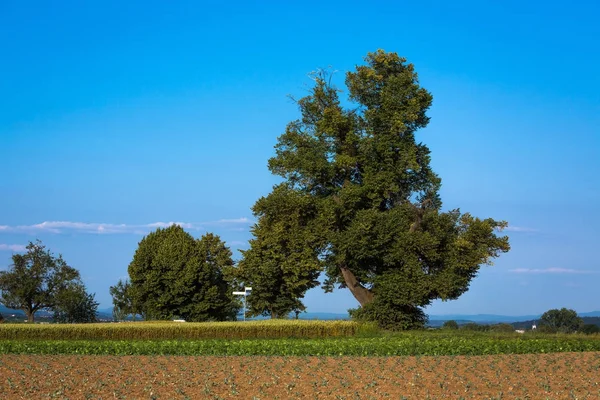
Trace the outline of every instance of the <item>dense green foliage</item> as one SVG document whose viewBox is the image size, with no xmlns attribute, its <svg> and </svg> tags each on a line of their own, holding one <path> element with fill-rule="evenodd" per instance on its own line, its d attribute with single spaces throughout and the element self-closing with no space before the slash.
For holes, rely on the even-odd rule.
<svg viewBox="0 0 600 400">
<path fill-rule="evenodd" d="M 97 310 L 99 303 L 95 301 L 94 294 L 87 293 L 85 286 L 81 283 L 77 283 L 69 286 L 58 294 L 56 304 L 53 308 L 54 313 L 53 318 L 55 322 L 64 323 L 90 323 L 97 322 Z"/>
<path fill-rule="evenodd" d="M 164 229 L 160 228 L 144 237 L 140 242 L 128 270 L 131 283 L 130 291 L 132 303 L 147 320 L 154 319 L 164 320 L 179 317 L 189 321 L 234 320 L 239 307 L 231 292 L 232 290 L 225 278 L 233 264 L 230 251 L 217 235 L 207 234 L 197 241 L 179 226 L 174 225 Z"/>
<path fill-rule="evenodd" d="M 362 306 L 351 314 L 359 320 L 374 320 L 384 328 L 403 329 L 422 327 L 427 319 L 422 309 L 436 299 L 451 300 L 464 293 L 482 265 L 491 263 L 492 259 L 509 250 L 508 238 L 496 236 L 496 231 L 506 226 L 506 222 L 476 218 L 459 210 L 443 211 L 438 192 L 442 181 L 430 168 L 429 148 L 416 139 L 416 132 L 428 124 L 427 112 L 432 102 L 432 95 L 420 86 L 414 67 L 396 54 L 379 51 L 367 55 L 365 64 L 346 74 L 349 108 L 343 108 L 338 89 L 331 83 L 332 77 L 321 71 L 313 74 L 314 85 L 309 94 L 297 101 L 302 118 L 288 124 L 284 134 L 278 138 L 275 157 L 269 159 L 269 170 L 284 179 L 269 195 L 257 201 L 252 211 L 259 220 L 253 231 L 255 237 L 241 264 L 244 282 L 255 289 L 248 299 L 254 313 L 280 313 L 267 304 L 282 304 L 281 309 L 301 308 L 299 301 L 305 291 L 316 284 L 315 278 L 322 271 L 326 272 L 325 290 L 330 291 L 337 286 L 348 288 Z M 294 262 L 284 262 L 297 251 Z M 272 282 L 267 282 L 270 275 L 276 277 Z"/>
<path fill-rule="evenodd" d="M 131 286 L 128 280 L 119 280 L 115 286 L 110 286 L 109 291 L 112 298 L 113 306 L 113 317 L 115 321 L 124 321 L 129 315 L 133 315 L 134 321 L 135 319 L 136 312 L 131 295 Z"/>
<path fill-rule="evenodd" d="M 506 334 L 493 336 L 489 334 L 455 335 L 428 334 L 424 331 L 409 334 L 379 337 L 354 337 L 319 339 L 265 339 L 243 340 L 199 340 L 121 341 L 10 340 L 0 340 L 0 354 L 16 353 L 27 354 L 79 354 L 124 355 L 140 354 L 155 355 L 261 355 L 284 356 L 357 356 L 472 355 L 540 353 L 578 351 L 600 351 L 600 336 L 558 336 Z"/>
<path fill-rule="evenodd" d="M 569 309 L 564 308 L 560 309 L 554 309 L 546 311 L 540 318 L 540 329 L 550 332 L 570 333 L 579 331 L 583 328 L 584 324 L 583 320 L 577 315 L 576 311 Z"/>
<path fill-rule="evenodd" d="M 316 211 L 310 203 L 310 197 L 280 187 L 274 190 L 268 201 L 264 199 L 259 200 L 253 208 L 254 213 L 258 214 L 266 208 L 271 208 L 251 230 L 255 238 L 250 241 L 251 249 L 242 252 L 243 258 L 235 270 L 236 278 L 252 287 L 252 292 L 248 299 L 249 316 L 268 315 L 274 318 L 285 318 L 290 312 L 306 310 L 301 300 L 307 290 L 317 286 L 321 267 L 318 258 L 318 244 L 322 242 L 319 232 L 311 231 L 307 224 L 314 216 Z"/>
<path fill-rule="evenodd" d="M 0 329 L 0 340 L 4 339 L 55 340 L 61 339 L 80 340 L 108 340 L 195 339 L 232 339 L 255 338 L 318 338 L 355 335 L 360 332 L 367 332 L 373 330 L 371 325 L 362 325 L 352 321 L 314 321 L 292 320 L 270 320 L 268 321 L 226 322 L 196 323 L 153 322 L 121 323 L 117 324 L 103 323 L 88 325 L 42 325 L 20 324 L 4 324 Z"/>
<path fill-rule="evenodd" d="M 77 284 L 81 284 L 79 271 L 69 266 L 60 255 L 56 257 L 39 241 L 28 243 L 26 254 L 13 254 L 12 259 L 13 263 L 8 271 L 0 271 L 0 303 L 11 309 L 20 309 L 24 311 L 29 322 L 33 322 L 35 313 L 42 309 L 53 309 L 58 303 L 61 293 Z"/>
<path fill-rule="evenodd" d="M 589 334 L 595 334 L 600 333 L 600 326 L 593 324 L 584 324 L 581 330 L 582 333 Z"/>
</svg>

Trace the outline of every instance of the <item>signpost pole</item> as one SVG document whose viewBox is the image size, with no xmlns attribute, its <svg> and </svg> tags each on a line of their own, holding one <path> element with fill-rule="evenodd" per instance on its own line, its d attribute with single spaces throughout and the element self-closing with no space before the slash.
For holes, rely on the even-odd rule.
<svg viewBox="0 0 600 400">
<path fill-rule="evenodd" d="M 243 296 L 243 320 L 245 323 L 246 319 L 246 306 L 247 308 L 246 301 L 246 297 L 248 294 L 252 289 L 251 287 L 245 287 L 243 292 L 239 291 L 235 291 L 234 290 L 233 295 L 238 295 Z"/>
</svg>

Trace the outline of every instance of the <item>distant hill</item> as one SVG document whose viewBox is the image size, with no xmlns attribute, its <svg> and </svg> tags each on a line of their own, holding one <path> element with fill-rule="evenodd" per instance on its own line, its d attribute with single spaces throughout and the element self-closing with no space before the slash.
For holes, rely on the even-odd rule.
<svg viewBox="0 0 600 400">
<path fill-rule="evenodd" d="M 583 313 L 579 313 L 577 314 L 581 317 L 600 317 L 600 311 L 594 311 L 592 312 Z"/>
<path fill-rule="evenodd" d="M 473 322 L 483 324 L 510 323 L 520 321 L 525 321 L 537 319 L 542 315 L 509 316 L 490 314 L 477 314 L 473 315 L 461 314 L 449 315 L 430 315 L 429 318 L 430 322 L 437 321 L 447 321 L 449 320 Z"/>
<path fill-rule="evenodd" d="M 443 326 L 445 322 L 449 321 L 447 320 L 429 320 L 427 324 L 427 326 L 434 328 L 439 328 Z M 463 320 L 459 319 L 457 320 L 453 320 L 460 326 L 465 325 L 465 324 L 474 322 L 475 321 L 467 320 Z"/>
<path fill-rule="evenodd" d="M 5 314 L 12 314 L 19 313 L 24 315 L 24 313 L 20 310 L 15 310 L 6 308 L 4 305 L 0 304 L 0 313 Z"/>
</svg>

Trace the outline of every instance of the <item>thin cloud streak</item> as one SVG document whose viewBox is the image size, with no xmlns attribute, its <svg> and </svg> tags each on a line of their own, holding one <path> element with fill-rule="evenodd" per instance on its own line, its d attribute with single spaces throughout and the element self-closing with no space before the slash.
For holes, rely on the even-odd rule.
<svg viewBox="0 0 600 400">
<path fill-rule="evenodd" d="M 26 251 L 26 246 L 22 245 L 12 244 L 0 244 L 0 251 L 5 251 L 22 252 Z"/>
<path fill-rule="evenodd" d="M 178 225 L 185 229 L 198 231 L 205 230 L 204 226 L 209 225 L 224 226 L 241 225 L 249 225 L 253 222 L 246 217 L 235 219 L 225 219 L 217 221 L 203 223 L 181 222 L 156 222 L 145 224 L 126 224 L 94 223 L 63 221 L 45 221 L 39 224 L 10 226 L 6 225 L 0 225 L 0 232 L 27 233 L 33 234 L 38 233 L 52 233 L 56 234 L 69 233 L 106 234 L 144 234 L 149 232 L 158 228 L 166 228 L 173 225 Z"/>
<path fill-rule="evenodd" d="M 543 269 L 531 268 L 518 268 L 516 269 L 510 269 L 509 272 L 517 273 L 522 274 L 592 274 L 597 273 L 597 271 L 583 270 L 564 268 L 547 268 Z"/>
<path fill-rule="evenodd" d="M 524 227 L 516 226 L 508 226 L 502 230 L 509 232 L 518 232 L 531 233 L 538 232 L 538 230 L 533 228 Z"/>
<path fill-rule="evenodd" d="M 255 222 L 246 217 L 241 217 L 243 218 L 231 219 L 221 219 L 212 223 L 207 222 L 206 224 L 251 224 Z"/>
</svg>

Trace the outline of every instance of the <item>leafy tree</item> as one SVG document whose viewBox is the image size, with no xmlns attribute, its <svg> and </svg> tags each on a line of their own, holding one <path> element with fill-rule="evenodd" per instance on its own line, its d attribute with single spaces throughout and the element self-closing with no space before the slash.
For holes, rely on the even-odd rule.
<svg viewBox="0 0 600 400">
<path fill-rule="evenodd" d="M 274 273 L 277 277 L 285 275 L 281 261 L 293 249 L 302 247 L 302 264 L 291 271 L 311 277 L 324 270 L 327 278 L 323 286 L 326 291 L 332 291 L 335 287 L 348 288 L 362 307 L 351 312 L 354 318 L 377 321 L 384 328 L 406 329 L 423 326 L 427 319 L 422 309 L 435 299 L 454 300 L 465 292 L 482 264 L 491 264 L 492 259 L 509 250 L 508 237 L 497 237 L 495 232 L 506 226 L 506 222 L 477 218 L 458 210 L 444 211 L 438 191 L 442 180 L 431 170 L 429 148 L 416 140 L 416 132 L 428 124 L 427 111 L 432 101 L 432 95 L 420 86 L 413 66 L 394 53 L 379 51 L 367 55 L 366 64 L 345 75 L 351 108 L 344 108 L 337 89 L 326 72 L 320 71 L 313 75 L 314 85 L 308 95 L 297 101 L 302 117 L 288 124 L 284 134 L 279 137 L 275 156 L 269 160 L 269 170 L 284 179 L 271 193 L 257 202 L 253 210 L 258 219 L 254 240 L 248 254 L 261 261 L 248 261 L 247 268 L 255 268 L 270 258 L 272 265 L 255 275 Z M 288 212 L 287 201 L 301 201 L 303 213 L 300 224 Z M 282 243 L 275 245 L 266 230 L 277 227 L 286 232 L 281 234 Z M 284 287 L 277 292 L 285 293 L 288 299 L 301 294 L 302 290 L 294 292 Z"/>
<path fill-rule="evenodd" d="M 4 316 L 0 313 L 0 324 L 5 322 Z"/>
<path fill-rule="evenodd" d="M 58 294 L 56 303 L 53 308 L 55 321 L 61 323 L 88 323 L 97 322 L 97 310 L 99 303 L 95 301 L 94 294 L 87 293 L 85 286 L 79 282 L 69 286 Z"/>
<path fill-rule="evenodd" d="M 252 229 L 254 239 L 250 241 L 252 247 L 246 251 L 242 251 L 243 257 L 235 271 L 237 279 L 252 287 L 252 293 L 247 299 L 247 305 L 250 316 L 269 315 L 273 318 L 285 318 L 292 312 L 300 313 L 306 309 L 301 300 L 307 290 L 319 285 L 318 277 L 322 268 L 321 263 L 318 259 L 318 244 L 323 241 L 316 232 L 311 231 L 307 223 L 315 217 L 316 209 L 312 206 L 310 197 L 279 186 L 274 191 L 266 207 L 276 204 L 275 208 L 263 214 L 259 221 Z M 256 213 L 261 213 L 265 199 L 260 199 L 254 208 Z"/>
<path fill-rule="evenodd" d="M 448 320 L 450 321 L 445 321 L 443 325 L 442 324 L 442 329 L 451 330 L 455 330 L 459 329 L 459 326 L 457 322 L 453 320 Z"/>
<path fill-rule="evenodd" d="M 128 280 L 119 280 L 115 286 L 110 286 L 109 290 L 113 303 L 113 318 L 117 321 L 121 321 L 125 320 L 127 316 L 132 314 L 135 321 L 136 312 L 131 295 L 131 286 Z"/>
<path fill-rule="evenodd" d="M 34 322 L 34 314 L 41 309 L 51 309 L 57 305 L 57 301 L 62 291 L 67 289 L 72 285 L 79 282 L 80 278 L 79 272 L 67 264 L 60 255 L 56 257 L 39 241 L 28 243 L 26 254 L 16 254 L 12 256 L 13 263 L 8 271 L 0 271 L 0 302 L 9 308 L 23 310 L 29 322 Z"/>
<path fill-rule="evenodd" d="M 132 303 L 137 306 L 146 319 L 169 319 L 175 317 L 181 317 L 190 321 L 227 320 L 234 319 L 237 312 L 237 304 L 234 300 L 225 277 L 233 265 L 230 251 L 217 235 L 207 234 L 197 241 L 179 226 L 174 225 L 164 229 L 159 228 L 142 239 L 128 268 L 131 284 L 130 291 Z"/>
<path fill-rule="evenodd" d="M 548 330 L 553 332 L 568 333 L 579 331 L 583 328 L 584 323 L 582 318 L 580 318 L 574 310 L 563 308 L 561 309 L 552 309 L 545 312 L 540 319 L 540 325 Z"/>
</svg>

